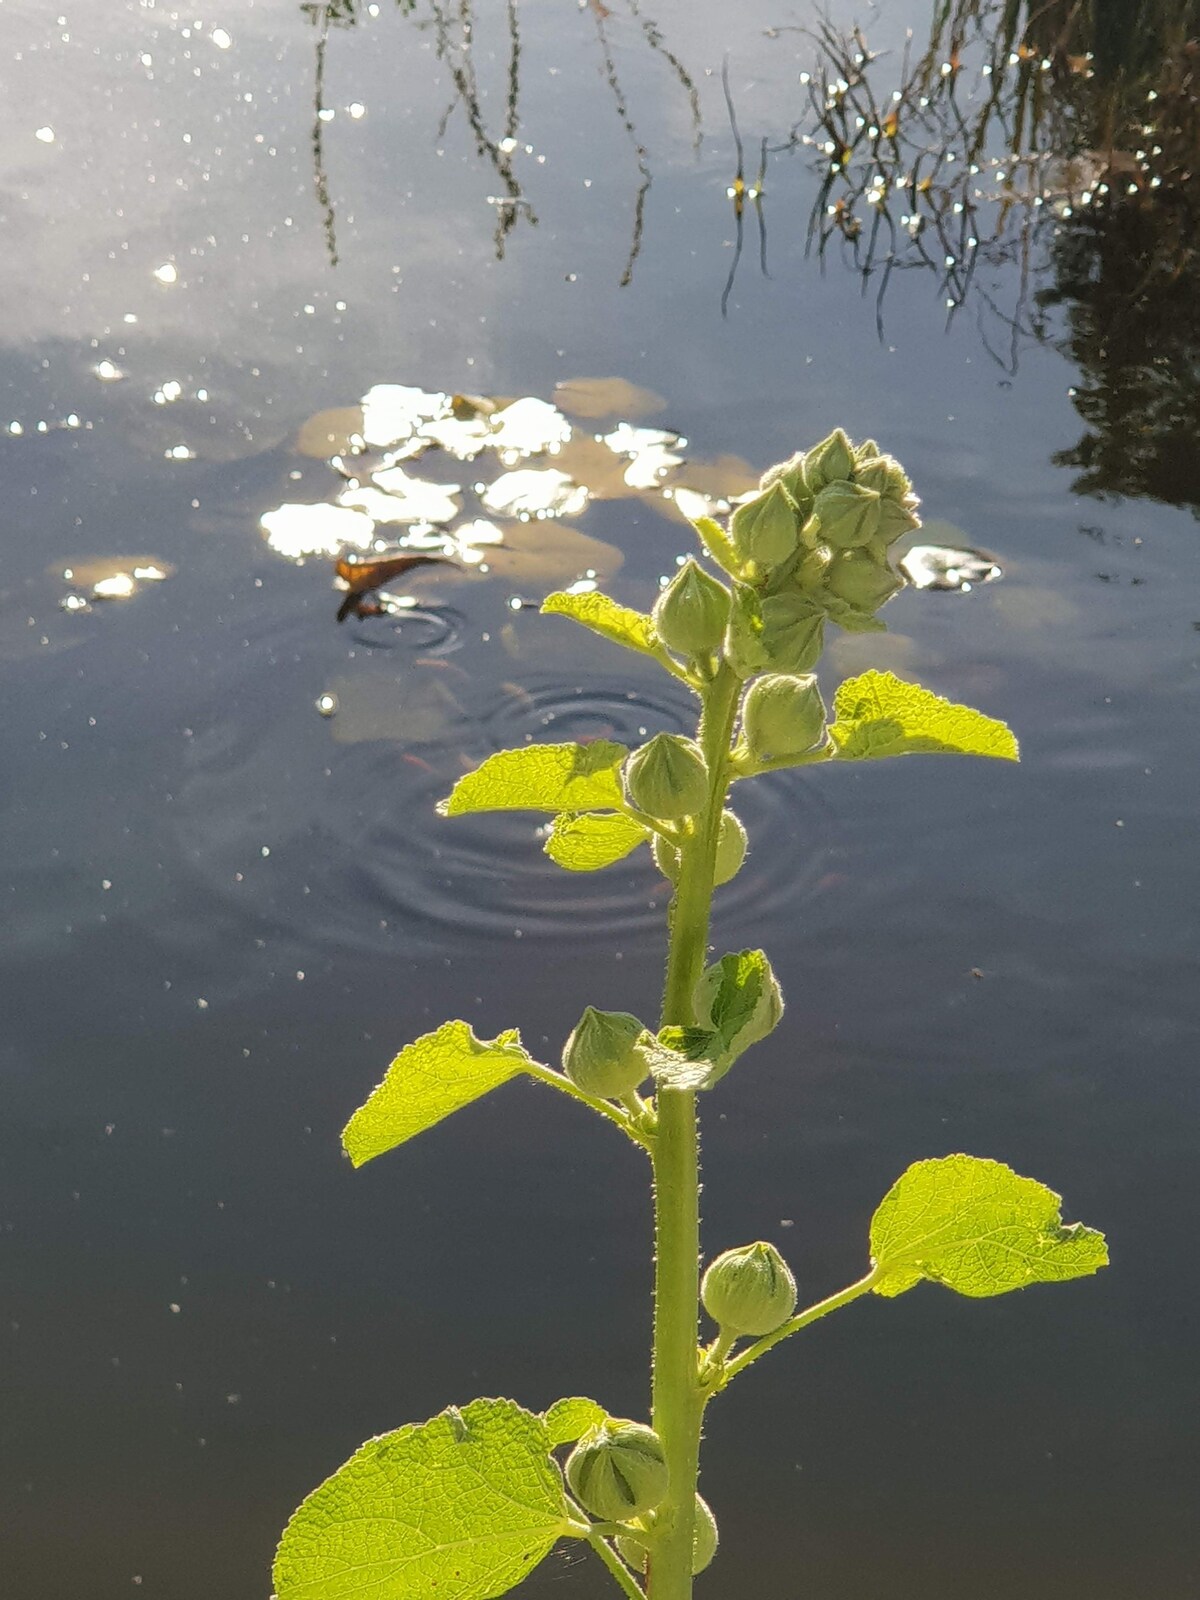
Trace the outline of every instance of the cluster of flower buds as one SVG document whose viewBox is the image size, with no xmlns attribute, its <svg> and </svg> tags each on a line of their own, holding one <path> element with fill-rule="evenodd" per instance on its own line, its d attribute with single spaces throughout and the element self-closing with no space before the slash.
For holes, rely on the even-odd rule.
<svg viewBox="0 0 1200 1600">
<path fill-rule="evenodd" d="M 851 632 L 878 629 L 877 611 L 903 584 L 888 560 L 889 549 L 902 535 L 918 527 L 917 500 L 902 466 L 870 440 L 856 448 L 840 428 L 807 453 L 800 453 L 764 473 L 759 494 L 735 510 L 730 526 L 731 574 L 736 579 L 725 650 L 739 676 L 747 678 L 765 670 L 793 674 L 811 671 L 822 651 L 824 621 L 831 620 Z"/>
<path fill-rule="evenodd" d="M 667 1495 L 669 1475 L 662 1444 L 652 1427 L 637 1422 L 611 1418 L 584 1433 L 565 1464 L 567 1483 L 582 1507 L 604 1522 L 622 1522 L 651 1512 Z"/>
</svg>

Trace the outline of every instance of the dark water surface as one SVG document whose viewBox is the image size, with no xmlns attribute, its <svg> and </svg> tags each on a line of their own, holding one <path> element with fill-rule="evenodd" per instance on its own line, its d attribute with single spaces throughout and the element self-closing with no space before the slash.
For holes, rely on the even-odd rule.
<svg viewBox="0 0 1200 1600">
<path fill-rule="evenodd" d="M 1088 497 L 1054 454 L 1077 446 L 1086 359 L 1075 301 L 1047 311 L 1043 338 L 1010 336 L 976 298 L 951 322 L 934 276 L 895 274 L 882 325 L 843 252 L 805 257 L 817 176 L 805 150 L 770 161 L 766 277 L 752 205 L 732 291 L 734 147 L 719 74 L 724 53 L 752 178 L 762 135 L 780 143 L 805 106 L 797 75 L 814 57 L 806 5 L 480 3 L 471 53 L 455 7 L 302 7 L 290 0 L 227 0 L 197 16 L 162 1 L 0 0 L 0 542 L 0 894 L 5 911 L 0 1048 L 0 1591 L 12 1600 L 266 1600 L 273 1540 L 294 1503 L 368 1435 L 485 1393 L 539 1406 L 578 1391 L 635 1415 L 645 1407 L 649 1208 L 640 1161 L 611 1131 L 533 1087 L 514 1086 L 357 1175 L 339 1155 L 337 1131 L 402 1042 L 455 1014 L 554 1056 L 584 1003 L 655 1010 L 665 890 L 644 861 L 578 881 L 548 866 L 529 818 L 442 822 L 431 808 L 465 766 L 506 743 L 683 726 L 687 697 L 597 643 L 512 603 L 593 571 L 624 601 L 646 607 L 689 536 L 645 495 L 597 496 L 575 521 L 532 526 L 528 559 L 486 575 L 418 574 L 416 613 L 335 623 L 329 560 L 288 561 L 266 545 L 258 518 L 285 501 L 333 501 L 339 481 L 297 431 L 380 383 L 548 400 L 565 380 L 615 376 L 663 398 L 580 424 L 586 433 L 629 420 L 683 434 L 689 460 L 737 456 L 757 470 L 840 424 L 900 455 L 923 495 L 932 538 L 993 552 L 1005 577 L 967 594 L 906 591 L 888 608 L 889 636 L 838 640 L 828 673 L 883 664 L 1012 721 L 1024 744 L 1020 768 L 927 759 L 772 779 L 746 805 L 753 856 L 718 903 L 717 944 L 767 946 L 789 1001 L 788 1022 L 705 1106 L 706 1248 L 775 1237 L 812 1300 L 861 1274 L 871 1209 L 907 1162 L 959 1149 L 1000 1158 L 1062 1190 L 1067 1212 L 1109 1232 L 1114 1268 L 1096 1279 L 980 1305 L 925 1287 L 894 1303 L 860 1303 L 764 1362 L 712 1416 L 704 1489 L 721 1519 L 723 1556 L 699 1592 L 768 1600 L 1188 1600 L 1200 1593 L 1196 1373 L 1197 713 L 1200 709 L 1200 457 L 1184 424 L 1166 477 L 1125 498 Z M 126 600 L 88 601 L 94 562 L 170 572 Z M 599 1596 L 607 1579 L 556 1555 L 527 1592 Z M 1156 345 L 1130 358 L 1169 385 L 1185 358 Z M 881 42 L 929 19 L 913 0 L 876 20 Z M 1008 305 L 1016 268 L 994 262 L 982 287 Z M 477 466 L 448 461 L 433 475 L 471 486 Z"/>
</svg>

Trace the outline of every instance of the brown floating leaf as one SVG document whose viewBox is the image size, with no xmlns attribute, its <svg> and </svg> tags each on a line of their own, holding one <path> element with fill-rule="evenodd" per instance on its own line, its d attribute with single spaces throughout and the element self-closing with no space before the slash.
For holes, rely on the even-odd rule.
<svg viewBox="0 0 1200 1600">
<path fill-rule="evenodd" d="M 349 589 L 336 615 L 339 623 L 352 614 L 360 617 L 380 615 L 384 609 L 376 602 L 367 601 L 363 598 L 400 575 L 418 566 L 429 564 L 456 565 L 444 557 L 434 555 L 407 553 L 403 555 L 376 560 L 357 561 L 346 558 L 339 559 L 335 566 L 336 577 Z"/>
<path fill-rule="evenodd" d="M 359 405 L 324 410 L 319 412 L 302 424 L 297 435 L 295 446 L 297 453 L 313 459 L 324 459 L 349 450 L 351 438 L 362 435 L 363 421 L 363 408 Z"/>
<path fill-rule="evenodd" d="M 666 408 L 667 401 L 657 394 L 618 377 L 603 378 L 582 378 L 566 380 L 555 386 L 554 401 L 564 412 L 581 418 L 642 417 L 658 413 Z"/>
</svg>

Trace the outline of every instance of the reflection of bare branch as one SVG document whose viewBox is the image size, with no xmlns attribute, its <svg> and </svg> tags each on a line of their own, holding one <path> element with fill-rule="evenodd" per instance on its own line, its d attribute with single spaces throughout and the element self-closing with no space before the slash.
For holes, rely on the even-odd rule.
<svg viewBox="0 0 1200 1600">
<path fill-rule="evenodd" d="M 492 199 L 498 210 L 494 237 L 497 259 L 503 259 L 507 237 L 522 213 L 535 226 L 538 218 L 524 195 L 513 169 L 518 122 L 520 40 L 517 17 L 517 0 L 508 0 L 509 63 L 505 131 L 499 140 L 492 139 L 483 120 L 480 91 L 475 74 L 473 51 L 474 20 L 471 0 L 458 0 L 458 36 L 455 40 L 447 7 L 439 0 L 431 0 L 439 58 L 446 66 L 458 96 L 443 120 L 443 128 L 456 103 L 462 106 L 476 143 L 477 152 L 489 162 L 505 193 Z"/>
<path fill-rule="evenodd" d="M 421 0 L 434 33 L 437 55 L 449 74 L 454 94 L 437 127 L 440 139 L 455 111 L 461 106 L 478 152 L 495 174 L 502 192 L 488 198 L 497 211 L 495 242 L 497 257 L 503 259 L 508 235 L 522 215 L 535 226 L 538 220 L 517 176 L 513 159 L 518 151 L 521 41 L 518 19 L 519 0 L 504 0 L 509 41 L 504 130 L 498 139 L 489 132 L 483 110 L 485 99 L 477 79 L 474 52 L 475 0 Z M 300 9 L 318 30 L 315 71 L 315 112 L 312 139 L 315 190 L 322 213 L 330 262 L 337 265 L 335 213 L 324 164 L 323 125 L 328 116 L 323 99 L 328 36 L 331 26 L 354 27 L 368 10 L 364 0 L 302 0 Z M 611 15 L 602 0 L 588 0 L 579 8 L 591 11 L 601 50 L 603 74 L 612 95 L 617 115 L 635 153 L 640 185 L 635 196 L 631 245 L 620 280 L 623 287 L 631 281 L 644 234 L 646 198 L 652 182 L 647 148 L 641 143 L 618 74 L 605 20 Z M 661 56 L 686 96 L 691 116 L 693 147 L 698 151 L 702 134 L 701 109 L 697 86 L 678 56 L 669 48 L 657 23 L 642 12 L 642 0 L 622 0 L 650 50 Z M 419 0 L 394 0 L 398 10 L 415 14 Z"/>
<path fill-rule="evenodd" d="M 626 287 L 632 280 L 633 270 L 641 248 L 644 224 L 645 201 L 652 182 L 646 149 L 639 140 L 618 75 L 606 25 L 608 11 L 599 3 L 590 6 L 601 51 L 604 75 L 611 91 L 618 118 L 634 150 L 640 182 L 634 201 L 634 217 L 630 249 L 620 281 L 620 287 Z"/>
<path fill-rule="evenodd" d="M 703 129 L 699 94 L 694 81 L 679 59 L 666 44 L 656 23 L 651 19 L 642 17 L 639 0 L 626 0 L 630 12 L 639 23 L 651 49 L 660 54 L 669 64 L 688 98 L 693 130 L 693 149 L 698 152 L 702 138 Z"/>
<path fill-rule="evenodd" d="M 733 205 L 735 224 L 734 254 L 720 301 L 722 319 L 728 316 L 728 305 L 740 262 L 744 243 L 744 212 L 746 201 L 750 200 L 755 210 L 759 236 L 759 259 L 761 275 L 768 278 L 766 225 L 763 202 L 768 145 L 766 137 L 761 139 L 759 170 L 755 183 L 747 187 L 745 179 L 744 152 L 728 77 L 728 56 L 722 62 L 721 82 L 737 159 L 735 178 L 726 192 Z"/>
</svg>

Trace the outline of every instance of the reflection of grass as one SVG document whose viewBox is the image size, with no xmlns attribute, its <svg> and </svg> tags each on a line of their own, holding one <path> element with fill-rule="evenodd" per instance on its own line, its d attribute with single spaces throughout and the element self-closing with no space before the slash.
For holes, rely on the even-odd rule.
<svg viewBox="0 0 1200 1600">
<path fill-rule="evenodd" d="M 396 7 L 433 31 L 438 58 L 448 73 L 454 93 L 440 124 L 439 137 L 457 109 L 463 112 L 479 157 L 491 167 L 502 192 L 489 198 L 497 217 L 494 238 L 497 257 L 503 259 L 507 238 L 520 217 L 536 226 L 537 219 L 517 173 L 517 162 L 525 152 L 520 145 L 520 55 L 519 0 L 503 0 L 508 43 L 504 111 L 500 132 L 490 128 L 485 111 L 487 97 L 476 76 L 474 37 L 476 22 L 473 0 L 398 0 Z M 336 218 L 325 169 L 323 142 L 325 57 L 330 28 L 355 26 L 367 12 L 363 0 L 305 0 L 300 9 L 317 29 L 314 119 L 312 141 L 316 195 L 323 215 L 330 264 L 337 266 Z M 630 249 L 620 284 L 629 284 L 642 243 L 646 198 L 652 182 L 648 151 L 638 136 L 634 118 L 618 72 L 609 30 L 613 8 L 599 0 L 589 0 L 580 8 L 589 11 L 601 55 L 603 75 L 619 122 L 634 152 L 638 176 Z M 620 0 L 621 7 L 649 49 L 662 59 L 687 98 L 696 146 L 700 137 L 700 107 L 697 87 L 679 57 L 669 48 L 656 22 L 642 12 L 641 0 Z"/>
</svg>

